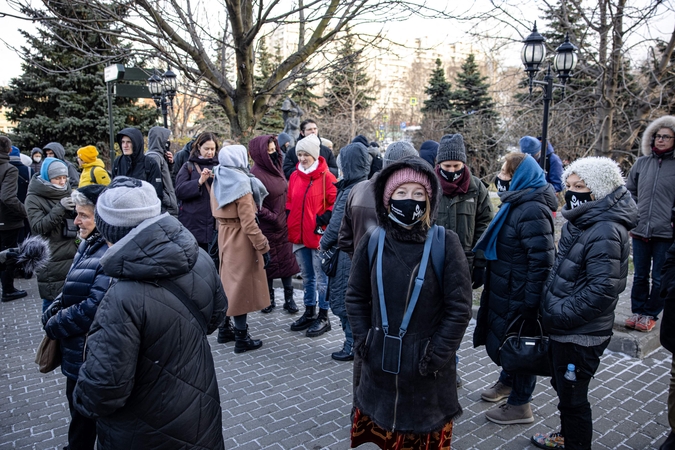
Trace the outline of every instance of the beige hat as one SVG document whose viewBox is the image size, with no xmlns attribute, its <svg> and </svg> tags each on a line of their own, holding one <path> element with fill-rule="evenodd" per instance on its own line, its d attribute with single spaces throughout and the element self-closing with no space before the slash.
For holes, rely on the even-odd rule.
<svg viewBox="0 0 675 450">
<path fill-rule="evenodd" d="M 302 151 L 310 155 L 316 160 L 319 158 L 320 148 L 320 140 L 315 134 L 311 134 L 298 141 L 295 148 L 296 154 L 301 151 Z"/>
</svg>

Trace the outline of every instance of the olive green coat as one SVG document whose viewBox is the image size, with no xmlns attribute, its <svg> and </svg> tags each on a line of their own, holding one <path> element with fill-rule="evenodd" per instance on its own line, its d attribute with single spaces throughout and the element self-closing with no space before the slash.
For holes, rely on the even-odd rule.
<svg viewBox="0 0 675 450">
<path fill-rule="evenodd" d="M 47 266 L 36 274 L 38 283 L 39 293 L 42 299 L 54 300 L 61 291 L 67 274 L 77 250 L 75 239 L 62 237 L 63 221 L 65 217 L 74 218 L 74 212 L 68 211 L 61 205 L 60 199 L 70 195 L 71 189 L 68 184 L 66 190 L 59 190 L 50 183 L 42 179 L 39 175 L 35 173 L 29 185 L 25 205 L 32 234 L 44 236 L 48 241 L 51 257 Z"/>
<path fill-rule="evenodd" d="M 485 267 L 486 261 L 482 254 L 475 254 L 472 250 L 492 219 L 494 214 L 488 190 L 478 177 L 472 175 L 469 188 L 466 193 L 451 198 L 445 195 L 441 197 L 436 224 L 444 227 L 457 233 L 468 260 L 470 271 L 475 267 Z"/>
</svg>

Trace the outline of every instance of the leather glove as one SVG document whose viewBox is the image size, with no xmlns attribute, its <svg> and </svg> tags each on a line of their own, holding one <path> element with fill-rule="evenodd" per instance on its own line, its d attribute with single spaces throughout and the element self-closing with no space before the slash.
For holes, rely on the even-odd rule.
<svg viewBox="0 0 675 450">
<path fill-rule="evenodd" d="M 320 215 L 316 215 L 316 224 L 317 226 L 321 226 L 328 225 L 332 216 L 332 212 L 333 211 L 329 210 L 324 213 L 324 214 Z"/>
<path fill-rule="evenodd" d="M 74 210 L 75 206 L 74 202 L 70 196 L 66 196 L 68 197 L 63 197 L 60 201 L 61 205 L 67 210 L 70 211 Z"/>
<path fill-rule="evenodd" d="M 56 299 L 58 300 L 53 301 L 45 311 L 42 316 L 42 323 L 44 328 L 51 317 L 57 314 L 62 308 L 62 304 L 60 299 Z"/>
<path fill-rule="evenodd" d="M 477 289 L 482 286 L 484 285 L 485 279 L 485 274 L 486 270 L 485 267 L 474 267 L 472 275 L 472 289 Z"/>
<path fill-rule="evenodd" d="M 269 255 L 269 252 L 267 252 L 262 255 L 263 256 L 264 266 L 265 270 L 267 268 L 269 264 L 271 259 Z"/>
</svg>

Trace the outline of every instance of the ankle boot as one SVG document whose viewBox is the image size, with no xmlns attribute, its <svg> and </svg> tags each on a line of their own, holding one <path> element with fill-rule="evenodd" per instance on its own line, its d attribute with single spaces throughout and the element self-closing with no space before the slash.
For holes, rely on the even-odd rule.
<svg viewBox="0 0 675 450">
<path fill-rule="evenodd" d="M 263 344 L 261 340 L 253 340 L 248 333 L 248 324 L 245 329 L 241 330 L 234 328 L 235 342 L 234 353 L 242 353 L 250 350 L 254 350 L 260 348 Z"/>
<path fill-rule="evenodd" d="M 219 329 L 217 340 L 218 343 L 226 343 L 235 340 L 235 333 L 230 320 L 230 317 L 226 317 L 226 321 Z"/>
<path fill-rule="evenodd" d="M 297 313 L 298 309 L 296 304 L 293 298 L 293 287 L 289 288 L 284 288 L 284 302 L 283 309 L 287 311 L 288 313 L 293 314 Z"/>
<path fill-rule="evenodd" d="M 331 330 L 331 326 L 330 321 L 328 318 L 328 309 L 320 309 L 318 316 L 308 329 L 306 333 L 306 337 L 317 337 L 321 335 L 326 332 Z"/>
<path fill-rule="evenodd" d="M 353 348 L 352 345 L 345 342 L 341 351 L 332 353 L 331 358 L 338 361 L 352 361 L 354 358 Z"/>
<path fill-rule="evenodd" d="M 291 331 L 300 331 L 309 328 L 312 324 L 316 318 L 315 315 L 315 306 L 305 306 L 305 311 L 303 315 L 291 325 Z"/>
<path fill-rule="evenodd" d="M 272 311 L 275 307 L 274 289 L 273 288 L 269 290 L 270 300 L 270 305 L 267 307 L 261 310 L 261 312 L 267 314 L 267 313 L 271 313 Z"/>
</svg>

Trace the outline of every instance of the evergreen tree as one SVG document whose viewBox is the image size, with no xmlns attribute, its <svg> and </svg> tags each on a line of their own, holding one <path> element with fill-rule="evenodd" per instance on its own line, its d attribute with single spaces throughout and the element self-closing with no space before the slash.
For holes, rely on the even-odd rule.
<svg viewBox="0 0 675 450">
<path fill-rule="evenodd" d="M 17 123 L 11 138 L 21 148 L 41 147 L 52 140 L 63 144 L 72 160 L 77 148 L 95 144 L 104 160 L 108 158 L 109 152 L 107 101 L 107 91 L 103 76 L 104 67 L 112 62 L 124 63 L 123 59 L 116 59 L 113 45 L 97 33 L 69 30 L 69 34 L 78 33 L 78 39 L 97 49 L 105 49 L 112 59 L 104 62 L 99 59 L 80 54 L 61 44 L 65 30 L 53 22 L 43 21 L 35 36 L 21 30 L 30 47 L 22 47 L 23 74 L 11 80 L 8 87 L 2 91 L 2 104 L 8 108 L 7 119 Z M 138 106 L 135 99 L 114 98 L 113 121 L 115 131 L 127 126 L 139 127 L 144 134 L 157 121 L 158 113 L 156 107 Z M 64 13 L 75 14 L 82 20 L 96 20 L 93 10 L 83 9 L 73 11 L 67 5 L 53 7 L 62 8 Z"/>
<path fill-rule="evenodd" d="M 481 75 L 476 64 L 474 55 L 470 54 L 461 66 L 461 71 L 457 74 L 455 83 L 456 87 L 452 94 L 452 108 L 451 112 L 452 118 L 451 127 L 457 127 L 461 128 L 464 124 L 465 118 L 469 115 L 476 114 L 485 119 L 493 119 L 496 121 L 498 115 L 495 109 L 495 104 L 488 91 L 490 86 L 486 83 L 487 78 Z"/>
<path fill-rule="evenodd" d="M 428 85 L 425 91 L 428 97 L 424 102 L 424 106 L 420 109 L 424 113 L 441 113 L 451 110 L 451 101 L 452 97 L 451 84 L 446 78 L 444 69 L 440 58 L 435 60 L 436 67 L 432 72 Z"/>
<path fill-rule="evenodd" d="M 310 116 L 315 112 L 319 110 L 319 105 L 315 102 L 321 97 L 314 94 L 313 89 L 318 85 L 311 78 L 311 70 L 305 65 L 303 65 L 298 74 L 298 78 L 290 89 L 289 97 L 297 103 L 302 108 L 306 115 Z"/>
<path fill-rule="evenodd" d="M 264 36 L 260 38 L 257 64 L 259 71 L 259 75 L 254 78 L 257 93 L 261 93 L 263 87 L 265 82 L 271 75 L 274 70 L 274 66 L 279 64 L 281 60 L 280 50 L 278 47 L 274 59 L 267 49 Z M 256 126 L 256 130 L 271 134 L 277 134 L 283 131 L 284 127 L 284 122 L 280 108 L 282 100 L 278 99 L 275 103 L 271 105 Z"/>
</svg>

